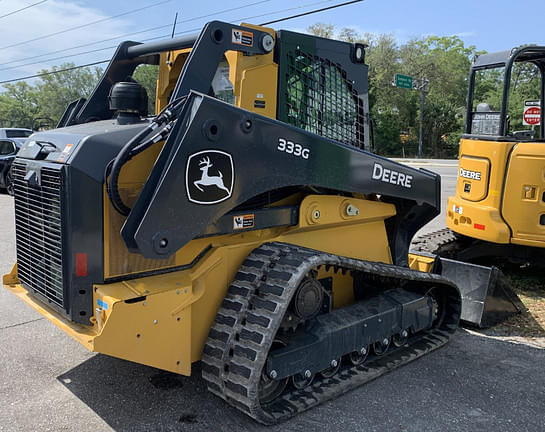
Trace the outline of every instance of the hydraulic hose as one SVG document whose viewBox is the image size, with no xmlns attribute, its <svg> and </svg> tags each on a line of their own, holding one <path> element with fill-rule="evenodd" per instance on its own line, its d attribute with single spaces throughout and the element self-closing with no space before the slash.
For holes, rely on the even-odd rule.
<svg viewBox="0 0 545 432">
<path fill-rule="evenodd" d="M 105 180 L 108 196 L 113 206 L 121 215 L 126 216 L 130 213 L 131 208 L 124 203 L 119 193 L 118 182 L 121 169 L 133 156 L 143 151 L 151 145 L 167 137 L 172 127 L 170 123 L 176 119 L 179 111 L 187 97 L 182 97 L 172 102 L 154 118 L 148 126 L 141 131 L 125 144 L 115 159 L 108 164 L 105 171 Z M 143 139 L 155 130 L 165 124 L 167 125 L 156 135 L 142 143 Z M 110 175 L 109 183 L 107 176 Z"/>
</svg>

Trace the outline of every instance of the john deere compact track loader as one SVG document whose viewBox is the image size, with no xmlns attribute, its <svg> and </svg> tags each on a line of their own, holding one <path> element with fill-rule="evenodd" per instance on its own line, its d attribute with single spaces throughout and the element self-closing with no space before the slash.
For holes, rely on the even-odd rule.
<svg viewBox="0 0 545 432">
<path fill-rule="evenodd" d="M 412 256 L 410 270 L 408 247 L 415 232 L 440 211 L 440 178 L 430 171 L 413 169 L 369 153 L 367 69 L 364 46 L 248 25 L 239 26 L 215 21 L 207 24 L 199 35 L 146 44 L 123 42 L 91 96 L 70 105 L 56 130 L 36 133 L 27 141 L 13 165 L 17 251 L 17 263 L 3 281 L 5 287 L 91 350 L 189 376 L 193 362 L 202 361 L 203 376 L 212 392 L 262 423 L 275 423 L 362 384 L 445 344 L 457 328 L 462 304 L 459 289 L 453 281 L 440 276 L 436 258 Z M 130 77 L 139 64 L 159 64 L 156 116 L 147 116 L 146 90 Z"/>
</svg>

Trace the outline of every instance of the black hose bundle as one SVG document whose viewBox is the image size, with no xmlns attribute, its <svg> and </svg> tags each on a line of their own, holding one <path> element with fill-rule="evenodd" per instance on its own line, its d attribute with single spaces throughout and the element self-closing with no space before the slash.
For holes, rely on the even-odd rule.
<svg viewBox="0 0 545 432">
<path fill-rule="evenodd" d="M 153 144 L 165 139 L 169 134 L 181 108 L 185 102 L 186 98 L 185 96 L 168 104 L 150 123 L 150 124 L 125 144 L 115 159 L 109 162 L 105 170 L 104 179 L 108 196 L 113 206 L 121 215 L 126 216 L 129 214 L 131 209 L 123 202 L 119 193 L 118 182 L 121 169 L 131 158 L 145 150 Z M 156 134 L 144 142 L 141 141 L 152 132 L 164 125 L 164 127 Z"/>
</svg>

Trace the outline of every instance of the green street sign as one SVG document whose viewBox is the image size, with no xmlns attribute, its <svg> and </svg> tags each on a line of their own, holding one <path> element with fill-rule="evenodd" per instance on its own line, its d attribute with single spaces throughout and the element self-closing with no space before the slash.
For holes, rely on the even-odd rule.
<svg viewBox="0 0 545 432">
<path fill-rule="evenodd" d="M 413 78 L 410 76 L 399 74 L 395 74 L 394 80 L 395 86 L 401 88 L 412 89 L 413 87 Z"/>
</svg>

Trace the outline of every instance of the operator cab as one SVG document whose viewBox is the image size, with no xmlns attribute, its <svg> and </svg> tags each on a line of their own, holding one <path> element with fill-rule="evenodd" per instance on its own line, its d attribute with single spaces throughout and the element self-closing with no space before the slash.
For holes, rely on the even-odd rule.
<svg viewBox="0 0 545 432">
<path fill-rule="evenodd" d="M 543 110 L 545 61 L 545 46 L 528 45 L 501 52 L 479 55 L 475 57 L 471 66 L 465 132 L 464 138 L 494 141 L 542 141 L 545 131 Z"/>
</svg>

